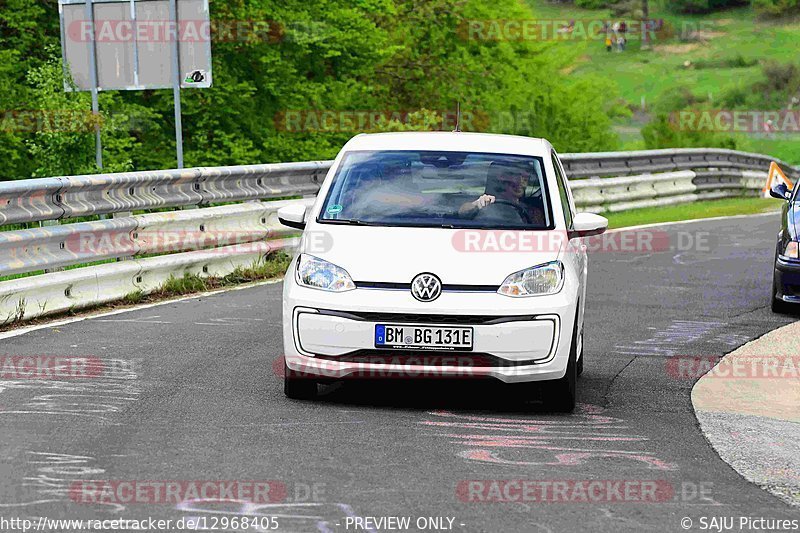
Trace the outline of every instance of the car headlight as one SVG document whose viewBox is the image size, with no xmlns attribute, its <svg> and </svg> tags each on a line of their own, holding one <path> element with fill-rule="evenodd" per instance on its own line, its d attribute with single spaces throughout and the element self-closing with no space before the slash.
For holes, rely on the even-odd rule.
<svg viewBox="0 0 800 533">
<path fill-rule="evenodd" d="M 560 291 L 564 282 L 564 267 L 560 261 L 556 261 L 529 268 L 512 274 L 508 276 L 498 290 L 498 293 L 512 297 L 522 297 L 554 294 Z"/>
<path fill-rule="evenodd" d="M 797 241 L 789 241 L 787 245 L 783 254 L 786 257 L 796 259 L 800 259 L 800 247 Z"/>
<path fill-rule="evenodd" d="M 334 292 L 342 292 L 352 290 L 356 288 L 348 272 L 344 269 L 331 263 L 310 255 L 305 254 L 301 254 L 297 265 L 296 276 L 297 282 L 301 285 L 312 288 Z"/>
</svg>

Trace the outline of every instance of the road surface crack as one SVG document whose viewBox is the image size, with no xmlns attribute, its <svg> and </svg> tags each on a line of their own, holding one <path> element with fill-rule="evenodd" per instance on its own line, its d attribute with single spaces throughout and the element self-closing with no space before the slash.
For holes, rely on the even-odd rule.
<svg viewBox="0 0 800 533">
<path fill-rule="evenodd" d="M 607 408 L 610 407 L 609 395 L 612 388 L 614 384 L 617 379 L 631 364 L 635 360 L 637 356 L 633 355 L 630 359 L 611 379 L 603 395 L 603 406 Z"/>
</svg>

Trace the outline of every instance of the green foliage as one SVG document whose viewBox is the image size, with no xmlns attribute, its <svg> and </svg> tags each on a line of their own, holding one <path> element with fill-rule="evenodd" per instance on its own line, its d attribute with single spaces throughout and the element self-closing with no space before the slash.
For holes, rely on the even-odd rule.
<svg viewBox="0 0 800 533">
<path fill-rule="evenodd" d="M 559 70 L 576 59 L 575 54 L 542 42 L 467 38 L 462 30 L 473 20 L 534 19 L 528 7 L 514 0 L 236 0 L 210 0 L 213 21 L 265 21 L 274 30 L 266 39 L 263 33 L 216 35 L 213 45 L 213 88 L 182 90 L 185 160 L 187 166 L 209 166 L 331 158 L 350 137 L 364 130 L 452 129 L 456 105 L 460 103 L 467 121 L 464 129 L 548 137 L 562 151 L 605 150 L 619 147 L 609 119 L 618 113 L 614 87 L 602 80 L 574 80 Z M 88 93 L 63 91 L 57 9 L 54 0 L 4 0 L 9 8 L 0 10 L 0 109 L 37 112 L 45 117 L 56 116 L 31 129 L 20 128 L 11 117 L 0 130 L 0 151 L 7 179 L 98 172 L 94 160 L 94 125 Z M 100 105 L 105 171 L 170 168 L 175 166 L 174 123 L 171 90 L 101 92 Z M 324 113 L 371 112 L 381 118 L 364 126 L 334 121 L 333 127 L 321 127 L 318 120 L 298 121 L 299 127 L 289 127 L 286 116 L 298 115 L 316 119 Z"/>
<path fill-rule="evenodd" d="M 599 9 L 604 8 L 608 6 L 614 2 L 607 0 L 575 0 L 575 6 L 585 9 Z"/>
<path fill-rule="evenodd" d="M 695 94 L 687 85 L 665 93 L 654 106 L 656 117 L 641 130 L 647 148 L 698 147 L 718 147 L 736 149 L 752 149 L 752 142 L 741 137 L 713 131 L 713 120 L 703 122 L 703 118 L 709 119 L 719 110 L 754 112 L 776 111 L 788 108 L 793 99 L 800 91 L 800 66 L 794 63 L 765 62 L 761 68 L 761 73 L 754 81 L 730 86 L 713 102 L 707 96 Z M 765 150 L 761 145 L 757 150 Z M 791 161 L 797 156 L 790 156 Z"/>
<path fill-rule="evenodd" d="M 674 12 L 683 13 L 705 13 L 748 4 L 747 0 L 667 0 L 667 7 Z"/>
<path fill-rule="evenodd" d="M 737 149 L 737 140 L 730 136 L 699 129 L 683 129 L 676 120 L 671 120 L 666 114 L 659 114 L 652 121 L 642 128 L 642 134 L 647 149 L 703 147 Z"/>
<path fill-rule="evenodd" d="M 42 112 L 35 115 L 38 119 L 31 138 L 27 140 L 28 151 L 37 164 L 32 175 L 38 177 L 92 173 L 97 171 L 94 158 L 95 150 L 94 132 L 96 124 L 101 126 L 105 160 L 104 171 L 109 172 L 127 171 L 133 168 L 129 155 L 137 141 L 127 131 L 128 117 L 122 114 L 112 114 L 105 120 L 90 113 L 90 97 L 88 93 L 65 93 L 62 66 L 55 47 L 49 47 L 50 52 L 48 60 L 28 71 L 27 82 L 33 89 L 31 107 Z"/>
<path fill-rule="evenodd" d="M 737 84 L 723 91 L 720 98 L 723 109 L 744 109 L 777 110 L 787 108 L 792 98 L 800 92 L 800 67 L 794 63 L 787 63 L 767 62 L 761 67 L 759 76 L 749 83 Z"/>
<path fill-rule="evenodd" d="M 731 57 L 707 59 L 698 60 L 692 63 L 692 67 L 696 69 L 706 69 L 735 68 L 745 68 L 757 65 L 759 61 L 755 58 L 746 58 L 740 53 L 738 53 Z"/>
<path fill-rule="evenodd" d="M 796 0 L 752 0 L 752 4 L 755 11 L 760 15 L 775 17 L 784 15 L 795 14 L 800 10 L 800 3 Z"/>
<path fill-rule="evenodd" d="M 186 273 L 181 277 L 172 276 L 160 287 L 159 292 L 162 295 L 174 295 L 191 293 L 196 292 L 200 292 L 206 290 L 207 286 L 205 279 L 195 274 Z"/>
<path fill-rule="evenodd" d="M 186 273 L 181 277 L 172 276 L 161 286 L 152 293 L 156 299 L 194 293 L 255 281 L 275 278 L 283 275 L 288 268 L 292 257 L 281 250 L 270 254 L 264 259 L 256 262 L 246 267 L 241 266 L 237 267 L 230 273 L 222 277 L 207 277 L 196 274 Z M 139 293 L 133 293 L 125 297 L 127 303 L 138 303 L 146 299 L 146 295 Z"/>
<path fill-rule="evenodd" d="M 123 299 L 124 304 L 135 305 L 141 303 L 145 299 L 145 295 L 143 291 L 137 290 L 126 295 Z"/>
</svg>

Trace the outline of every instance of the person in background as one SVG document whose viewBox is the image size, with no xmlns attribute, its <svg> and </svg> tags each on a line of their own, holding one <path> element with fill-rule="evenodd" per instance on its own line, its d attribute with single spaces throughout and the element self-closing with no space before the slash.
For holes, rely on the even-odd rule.
<svg viewBox="0 0 800 533">
<path fill-rule="evenodd" d="M 605 44 L 607 52 L 611 52 L 612 50 L 612 41 L 609 35 L 607 33 L 605 40 Z"/>
</svg>

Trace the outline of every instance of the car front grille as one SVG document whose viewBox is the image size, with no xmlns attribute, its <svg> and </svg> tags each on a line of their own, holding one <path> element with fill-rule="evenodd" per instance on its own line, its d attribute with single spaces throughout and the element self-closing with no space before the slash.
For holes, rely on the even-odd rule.
<svg viewBox="0 0 800 533">
<path fill-rule="evenodd" d="M 318 355 L 314 358 L 325 360 L 353 363 L 380 365 L 405 366 L 451 366 L 464 369 L 475 368 L 510 367 L 535 364 L 537 361 L 509 361 L 486 353 L 437 351 L 389 350 L 363 349 L 339 356 Z"/>
<path fill-rule="evenodd" d="M 349 319 L 383 323 L 401 323 L 463 325 L 489 325 L 507 322 L 536 320 L 537 316 L 533 315 L 500 316 L 496 315 L 463 315 L 441 314 L 396 313 L 386 312 L 364 312 L 352 311 L 344 312 L 324 310 L 319 310 L 320 313 Z"/>
</svg>

